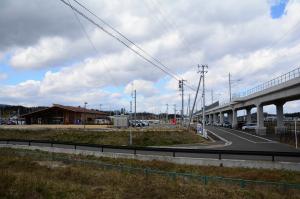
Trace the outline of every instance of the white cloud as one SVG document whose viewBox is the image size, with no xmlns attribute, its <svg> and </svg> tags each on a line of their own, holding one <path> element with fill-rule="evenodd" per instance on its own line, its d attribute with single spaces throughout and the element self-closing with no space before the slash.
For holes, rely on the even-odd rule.
<svg viewBox="0 0 300 199">
<path fill-rule="evenodd" d="M 125 88 L 124 92 L 129 95 L 131 95 L 134 89 L 135 90 L 136 90 L 139 95 L 143 95 L 145 97 L 151 97 L 151 96 L 159 94 L 159 93 L 158 89 L 156 89 L 153 82 L 144 80 L 135 80 L 131 82 L 125 87 Z"/>
<path fill-rule="evenodd" d="M 295 1 L 288 4 L 285 15 L 275 20 L 270 17 L 270 5 L 274 2 L 268 1 L 241 1 L 237 0 L 219 1 L 174 1 L 169 0 L 160 2 L 156 0 L 140 1 L 110 1 L 98 2 L 87 0 L 86 4 L 107 21 L 145 49 L 152 55 L 162 61 L 172 72 L 188 80 L 188 83 L 196 87 L 199 79 L 196 63 L 209 65 L 206 82 L 208 90 L 213 89 L 218 94 L 215 98 L 222 100 L 228 99 L 228 72 L 232 74 L 233 79 L 242 79 L 241 83 L 233 85 L 233 92 L 254 86 L 278 75 L 284 73 L 297 67 L 300 49 L 298 33 L 300 28 L 296 25 L 300 16 L 300 3 Z M 39 37 L 26 45 L 17 43 L 8 47 L 4 53 L 11 53 L 10 65 L 16 69 L 36 69 L 47 68 L 47 72 L 37 81 L 26 81 L 20 84 L 5 87 L 0 96 L 5 96 L 17 102 L 31 102 L 36 104 L 59 100 L 68 103 L 78 103 L 83 100 L 97 101 L 97 98 L 110 98 L 121 106 L 128 106 L 126 99 L 131 90 L 130 83 L 134 82 L 140 96 L 140 108 L 155 110 L 159 108 L 164 109 L 166 103 L 175 104 L 181 102 L 178 93 L 178 82 L 172 79 L 158 86 L 155 84 L 161 80 L 165 81 L 166 75 L 141 59 L 117 42 L 82 19 L 85 28 L 98 51 L 94 51 L 74 19 L 64 30 L 49 34 L 41 32 Z M 125 88 L 123 93 L 102 91 L 107 87 Z M 21 96 L 16 96 L 12 91 L 19 91 Z M 48 26 L 55 27 L 53 23 L 49 22 Z M 59 4 L 65 11 L 69 9 Z M 68 17 L 73 17 L 71 10 Z M 209 94 L 206 101 L 210 102 Z M 71 32 L 77 36 L 70 36 Z"/>
</svg>

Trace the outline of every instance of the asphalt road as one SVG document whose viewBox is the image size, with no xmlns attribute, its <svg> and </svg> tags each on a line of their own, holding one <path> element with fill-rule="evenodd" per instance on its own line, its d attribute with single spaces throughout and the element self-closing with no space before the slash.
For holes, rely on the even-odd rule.
<svg viewBox="0 0 300 199">
<path fill-rule="evenodd" d="M 250 134 L 251 133 L 243 132 L 243 131 L 226 128 L 220 127 L 216 127 L 208 126 L 207 129 L 212 132 L 225 139 L 231 142 L 231 144 L 230 145 L 219 148 L 217 149 L 236 150 L 245 150 L 266 151 L 272 151 L 293 152 L 300 152 L 300 151 L 289 145 L 277 142 L 272 140 L 268 138 Z"/>
<path fill-rule="evenodd" d="M 211 150 L 213 146 L 217 147 L 214 149 L 222 150 L 228 150 L 267 151 L 295 152 L 300 152 L 300 151 L 288 145 L 276 142 L 267 138 L 262 137 L 254 135 L 244 132 L 236 130 L 219 127 L 214 127 L 210 126 L 206 128 L 215 134 L 220 137 L 228 141 L 228 142 L 226 147 L 224 142 L 221 146 L 220 141 L 218 141 L 218 145 L 212 145 Z M 222 159 L 227 159 L 250 160 L 264 160 L 271 161 L 273 157 L 267 156 L 239 155 L 226 155 L 222 154 Z M 186 153 L 176 152 L 176 157 L 181 157 L 204 158 L 210 158 L 217 159 L 219 158 L 218 154 Z M 146 151 L 138 150 L 137 153 L 138 154 L 150 155 L 171 156 L 174 154 L 172 152 Z M 134 151 L 129 149 L 114 149 L 104 148 L 102 152 L 122 153 L 133 154 Z M 300 162 L 300 157 L 275 157 L 275 161 Z M 59 144 L 54 144 L 53 147 L 64 149 L 74 149 L 74 146 Z M 77 149 L 92 151 L 100 151 L 100 148 L 78 146 Z M 52 146 L 46 143 L 32 143 L 31 146 L 47 147 Z M 21 145 L 28 144 L 15 142 L 16 143 L 11 142 L 10 144 Z M 0 144 L 5 144 L 5 142 L 0 142 Z M 189 148 L 188 145 L 184 147 Z"/>
</svg>

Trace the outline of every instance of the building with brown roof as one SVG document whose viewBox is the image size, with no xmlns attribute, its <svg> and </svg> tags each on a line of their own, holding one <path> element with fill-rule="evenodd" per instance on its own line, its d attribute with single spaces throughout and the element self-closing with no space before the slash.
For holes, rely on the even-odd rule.
<svg viewBox="0 0 300 199">
<path fill-rule="evenodd" d="M 81 107 L 65 106 L 57 104 L 53 104 L 53 106 L 48 108 L 23 115 L 22 116 L 25 120 L 26 124 L 82 124 L 86 123 L 87 124 L 95 124 L 96 119 L 106 119 L 108 118 L 108 114 L 101 112 L 97 110 L 83 108 Z"/>
</svg>

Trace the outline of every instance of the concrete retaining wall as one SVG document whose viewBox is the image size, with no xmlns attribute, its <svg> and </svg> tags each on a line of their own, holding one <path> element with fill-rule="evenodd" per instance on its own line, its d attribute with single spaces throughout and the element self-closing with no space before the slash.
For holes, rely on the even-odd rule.
<svg viewBox="0 0 300 199">
<path fill-rule="evenodd" d="M 200 158 L 180 157 L 164 156 L 152 155 L 148 155 L 119 153 L 104 152 L 83 150 L 67 149 L 51 147 L 27 146 L 22 145 L 0 144 L 0 147 L 14 148 L 19 149 L 38 150 L 56 153 L 75 154 L 86 155 L 92 155 L 98 157 L 120 158 L 141 160 L 144 161 L 149 161 L 153 160 L 164 161 L 177 164 L 195 165 L 210 166 L 236 167 L 251 168 L 277 169 L 282 169 L 294 171 L 300 171 L 300 163 L 288 162 L 280 162 L 262 161 L 242 160 L 222 159 L 222 160 L 207 158 Z"/>
</svg>

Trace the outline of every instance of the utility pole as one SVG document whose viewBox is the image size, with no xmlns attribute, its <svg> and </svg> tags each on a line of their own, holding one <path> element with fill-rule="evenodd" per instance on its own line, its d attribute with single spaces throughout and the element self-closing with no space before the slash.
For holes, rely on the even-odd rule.
<svg viewBox="0 0 300 199">
<path fill-rule="evenodd" d="M 202 129 L 203 135 L 206 139 L 207 137 L 207 136 L 205 128 L 205 73 L 207 73 L 207 70 L 205 70 L 206 67 L 206 69 L 209 67 L 206 65 L 202 65 L 202 69 L 201 74 L 202 72 L 203 86 L 202 84 L 203 88 L 203 92 L 202 96 L 203 100 L 201 101 L 203 101 L 202 106 L 203 107 L 202 110 Z"/>
<path fill-rule="evenodd" d="M 190 115 L 190 94 L 189 92 L 188 99 L 188 104 L 187 111 L 187 115 Z"/>
<path fill-rule="evenodd" d="M 132 130 L 130 125 L 129 128 L 129 145 L 132 145 Z M 132 100 L 130 100 L 130 109 L 129 116 L 129 120 L 132 121 Z M 134 123 L 129 123 L 129 125 L 133 124 Z"/>
<path fill-rule="evenodd" d="M 179 80 L 179 89 L 181 92 L 182 101 L 181 114 L 181 119 L 182 121 L 181 122 L 183 126 L 184 122 L 184 81 L 187 81 L 183 79 L 181 80 Z"/>
<path fill-rule="evenodd" d="M 173 104 L 174 108 L 174 120 L 176 123 L 176 104 Z"/>
<path fill-rule="evenodd" d="M 134 119 L 136 120 L 137 119 L 136 114 L 136 90 L 134 90 Z"/>
<path fill-rule="evenodd" d="M 100 108 L 102 108 L 102 104 L 99 104 L 99 109 L 100 107 L 99 111 L 103 110 Z"/>
<path fill-rule="evenodd" d="M 192 123 L 193 114 L 194 110 L 197 100 L 197 98 L 200 87 L 202 76 L 201 72 L 200 74 L 201 71 L 199 70 L 200 68 L 199 64 L 198 67 L 198 73 L 200 73 L 199 83 L 198 84 L 195 97 L 193 104 L 192 110 L 189 116 L 188 130 L 189 132 L 191 121 Z"/>
<path fill-rule="evenodd" d="M 89 103 L 85 102 L 84 103 L 84 110 L 85 108 L 84 113 L 84 130 L 86 127 L 86 105 Z"/>
<path fill-rule="evenodd" d="M 166 123 L 168 123 L 168 104 L 166 104 Z"/>
<path fill-rule="evenodd" d="M 229 72 L 229 101 L 230 103 L 232 99 L 231 88 L 231 75 Z"/>
</svg>

